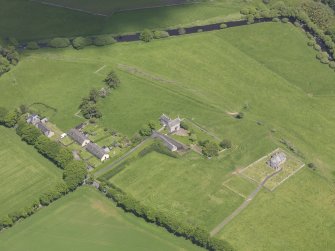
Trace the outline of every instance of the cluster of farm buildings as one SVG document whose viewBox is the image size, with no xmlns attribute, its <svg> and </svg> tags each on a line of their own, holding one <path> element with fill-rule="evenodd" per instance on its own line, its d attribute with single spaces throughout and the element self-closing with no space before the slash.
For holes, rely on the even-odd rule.
<svg viewBox="0 0 335 251">
<path fill-rule="evenodd" d="M 99 146 L 90 140 L 85 134 L 81 132 L 79 128 L 75 128 L 70 130 L 67 134 L 63 134 L 62 137 L 68 136 L 78 144 L 102 162 L 110 158 L 109 153 L 109 148 Z M 34 125 L 37 128 L 46 136 L 50 138 L 56 133 L 49 129 L 47 125 L 48 119 L 46 118 L 41 119 L 39 115 L 35 114 L 30 114 L 27 119 L 27 123 Z M 185 149 L 185 145 L 184 145 L 179 142 L 168 136 L 155 131 L 151 137 L 161 140 L 168 149 L 172 152 Z M 166 115 L 162 114 L 160 121 L 164 128 L 171 134 L 176 132 L 181 129 L 181 119 L 179 118 L 172 119 Z M 284 152 L 277 152 L 273 154 L 267 162 L 267 165 L 275 170 L 279 170 L 281 165 L 285 162 L 287 158 Z"/>
<path fill-rule="evenodd" d="M 77 129 L 71 129 L 67 134 L 63 134 L 62 137 L 66 136 L 67 135 L 68 136 L 73 140 L 84 148 L 90 153 L 94 156 L 102 161 L 102 162 L 110 158 L 109 153 L 108 155 L 109 149 L 107 148 L 102 148 L 96 144 L 90 141 L 87 136 Z M 47 125 L 48 119 L 46 118 L 41 119 L 39 115 L 35 114 L 30 114 L 27 119 L 26 122 L 33 125 L 40 130 L 43 134 L 49 138 L 51 138 L 55 133 L 50 129 L 49 129 Z"/>
</svg>

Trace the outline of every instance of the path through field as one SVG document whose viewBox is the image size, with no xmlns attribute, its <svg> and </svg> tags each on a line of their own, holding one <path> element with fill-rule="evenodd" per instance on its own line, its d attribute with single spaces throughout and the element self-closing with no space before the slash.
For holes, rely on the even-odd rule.
<svg viewBox="0 0 335 251">
<path fill-rule="evenodd" d="M 279 170 L 267 176 L 258 186 L 248 197 L 236 210 L 210 232 L 210 236 L 214 236 L 218 233 L 234 218 L 246 208 L 262 188 L 268 180 L 283 170 L 281 169 L 279 169 Z"/>
<path fill-rule="evenodd" d="M 147 138 L 139 144 L 130 150 L 125 154 L 118 159 L 110 165 L 98 171 L 93 175 L 96 177 L 98 177 L 106 173 L 111 170 L 116 166 L 119 164 L 135 151 L 139 148 L 146 142 L 151 138 Z"/>
</svg>

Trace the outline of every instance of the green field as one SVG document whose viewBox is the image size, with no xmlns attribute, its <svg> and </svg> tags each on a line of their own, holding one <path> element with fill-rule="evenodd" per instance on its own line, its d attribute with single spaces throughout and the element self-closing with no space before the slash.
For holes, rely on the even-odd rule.
<svg viewBox="0 0 335 251">
<path fill-rule="evenodd" d="M 97 250 L 101 251 L 106 250 L 116 250 L 120 251 L 137 250 L 160 250 L 164 251 L 181 250 L 202 250 L 194 245 L 190 242 L 172 235 L 162 228 L 157 227 L 142 220 L 130 214 L 126 214 L 115 206 L 113 203 L 91 188 L 87 187 L 83 187 L 54 203 L 47 208 L 43 209 L 24 221 L 19 223 L 14 227 L 0 234 L 0 249 L 8 251 L 28 250 L 32 250 L 36 251 L 41 250 Z"/>
<path fill-rule="evenodd" d="M 44 107 L 37 106 L 33 106 L 34 110 L 40 111 L 48 116 L 51 121 L 62 129 L 67 130 L 82 122 L 81 118 L 75 116 L 82 98 L 88 95 L 91 88 L 97 87 L 103 87 L 103 77 L 93 73 L 101 67 L 101 65 L 98 60 L 82 61 L 78 58 L 73 57 L 72 59 L 60 62 L 57 58 L 47 57 L 42 54 L 37 54 L 30 56 L 24 57 L 19 65 L 9 73 L 1 77 L 0 82 L 0 89 L 1 95 L 0 102 L 0 106 L 11 108 L 17 107 L 21 104 L 31 105 L 37 102 L 44 104 L 52 108 L 50 112 L 45 112 Z M 39 69 L 38 73 L 34 70 Z"/>
<path fill-rule="evenodd" d="M 121 188 L 154 207 L 171 211 L 175 215 L 211 228 L 220 222 L 242 202 L 243 198 L 221 185 L 237 169 L 242 169 L 278 147 L 286 148 L 278 142 L 283 138 L 291 142 L 305 156 L 304 163 L 314 162 L 318 168 L 314 173 L 303 169 L 272 193 L 263 192 L 250 204 L 250 218 L 254 218 L 258 233 L 268 233 L 266 241 L 253 241 L 253 250 L 264 249 L 264 244 L 275 249 L 279 246 L 277 231 L 276 223 L 280 225 L 280 220 L 273 210 L 278 205 L 285 208 L 286 213 L 302 208 L 308 217 L 301 213 L 291 214 L 283 220 L 283 226 L 290 226 L 289 233 L 300 232 L 295 241 L 286 233 L 280 242 L 288 241 L 291 250 L 307 249 L 321 245 L 317 239 L 303 237 L 323 233 L 322 241 L 334 235 L 333 220 L 329 215 L 331 201 L 332 179 L 335 145 L 328 140 L 335 137 L 335 102 L 332 96 L 334 92 L 335 73 L 328 66 L 320 64 L 315 58 L 316 52 L 307 45 L 307 36 L 291 24 L 266 23 L 248 26 L 161 40 L 150 43 L 124 43 L 102 48 L 89 47 L 82 51 L 66 50 L 43 50 L 25 53 L 23 60 L 17 68 L 0 79 L 0 104 L 14 107 L 23 102 L 45 102 L 59 111 L 52 118 L 60 128 L 70 128 L 81 120 L 73 117 L 82 96 L 86 95 L 91 87 L 102 85 L 101 80 L 109 70 L 123 64 L 173 82 L 155 81 L 147 77 L 133 75 L 123 69 L 116 70 L 122 81 L 121 86 L 99 104 L 103 113 L 102 126 L 115 129 L 130 137 L 144 124 L 151 120 L 157 120 L 162 113 L 190 118 L 221 138 L 231 139 L 234 148 L 221 154 L 218 159 L 206 160 L 194 154 L 175 160 L 153 153 L 132 163 L 124 171 L 112 178 Z M 238 217 L 223 230 L 222 236 L 235 243 L 239 240 L 241 250 L 249 250 L 244 244 L 251 241 L 251 233 L 238 232 L 242 225 Z M 231 182 L 232 186 L 245 196 L 252 189 L 243 182 Z M 229 113 L 243 111 L 246 116 L 241 120 L 234 119 Z M 313 192 L 306 192 L 307 184 L 315 184 L 309 189 L 315 189 L 323 196 L 321 201 Z M 267 216 L 268 225 L 259 224 L 260 218 L 257 211 Z M 272 206 L 267 207 L 262 203 L 264 196 L 271 199 Z M 104 65 L 108 66 L 98 75 L 93 73 Z M 13 75 L 21 79 L 14 88 Z M 328 242 L 330 250 L 335 248 L 334 243 Z M 34 69 L 43 69 L 37 76 Z M 322 217 L 329 220 L 327 224 L 321 221 Z M 249 212 L 248 207 L 242 215 Z M 20 96 L 20 90 L 26 94 Z M 49 88 L 41 88 L 44 84 Z M 322 209 L 323 203 L 328 204 Z M 184 211 L 189 213 L 186 218 Z"/>
<path fill-rule="evenodd" d="M 277 188 L 275 193 L 267 192 L 263 190 L 248 208 L 244 211 L 229 224 L 224 229 L 219 235 L 232 243 L 237 250 L 321 250 L 333 250 L 335 246 L 335 241 L 333 237 L 335 233 L 334 225 L 335 221 L 334 209 L 335 189 L 334 184 L 328 182 L 319 176 L 306 169 L 302 169 L 299 173 L 287 180 L 286 183 Z"/>
<path fill-rule="evenodd" d="M 0 150 L 0 177 L 1 175 L 0 184 L 1 189 L 0 198 L 0 217 L 12 212 L 23 209 L 24 207 L 31 206 L 32 202 L 38 200 L 40 195 L 47 189 L 58 183 L 62 182 L 61 173 L 57 167 L 36 152 L 34 148 L 27 145 L 23 142 L 20 139 L 12 129 L 8 129 L 0 126 L 0 137 L 1 141 Z"/>
<path fill-rule="evenodd" d="M 243 198 L 221 185 L 227 178 L 227 169 L 203 159 L 195 153 L 191 153 L 181 159 L 176 159 L 154 152 L 128 165 L 123 171 L 110 180 L 113 183 L 125 190 L 146 205 L 148 205 L 155 209 L 174 216 L 179 220 L 183 220 L 191 224 L 201 225 L 210 230 L 219 222 L 243 202 Z"/>
<path fill-rule="evenodd" d="M 48 3 L 56 5 L 60 7 L 76 9 L 79 11 L 85 11 L 98 14 L 107 15 L 111 15 L 116 12 L 131 10 L 139 9 L 148 8 L 160 7 L 173 4 L 177 5 L 179 4 L 192 3 L 192 1 L 184 0 L 177 1 L 165 0 L 128 0 L 124 1 L 116 0 L 118 1 L 100 0 L 69 0 L 71 1 L 65 0 L 50 0 L 44 1 L 36 0 L 39 2 L 47 4 Z"/>
<path fill-rule="evenodd" d="M 139 31 L 148 28 L 163 28 L 173 26 L 220 17 L 238 18 L 240 9 L 247 4 L 242 0 L 226 0 L 204 1 L 204 3 L 191 5 L 186 5 L 149 9 L 121 12 L 115 14 L 108 17 L 94 15 L 64 8 L 54 7 L 39 3 L 38 1 L 20 0 L 1 0 L 2 6 L 0 9 L 0 37 L 14 37 L 23 41 L 64 36 L 93 35 L 107 33 L 118 33 Z M 131 8 L 140 6 L 138 2 L 142 3 L 165 2 L 166 0 L 157 1 L 153 0 L 142 0 L 138 1 L 132 0 L 123 1 L 93 0 L 73 0 L 69 1 L 59 0 L 48 0 L 49 2 L 64 3 L 90 11 L 101 11 L 105 14 L 110 14 L 110 11 L 119 8 Z M 108 4 L 106 8 L 106 1 Z"/>
</svg>

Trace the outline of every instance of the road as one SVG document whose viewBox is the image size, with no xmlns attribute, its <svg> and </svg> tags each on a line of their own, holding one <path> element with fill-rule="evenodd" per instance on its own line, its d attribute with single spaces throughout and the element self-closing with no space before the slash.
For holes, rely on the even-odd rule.
<svg viewBox="0 0 335 251">
<path fill-rule="evenodd" d="M 210 232 L 210 236 L 212 237 L 216 235 L 219 232 L 234 218 L 242 211 L 248 206 L 253 199 L 258 193 L 269 179 L 277 174 L 283 170 L 281 169 L 279 169 L 279 170 L 267 176 L 258 186 L 247 198 L 236 210 Z"/>
<path fill-rule="evenodd" d="M 148 138 L 146 139 L 123 155 L 118 159 L 115 161 L 110 165 L 94 173 L 95 178 L 97 178 L 108 172 L 118 165 L 119 164 L 135 151 L 148 141 L 151 138 Z"/>
</svg>

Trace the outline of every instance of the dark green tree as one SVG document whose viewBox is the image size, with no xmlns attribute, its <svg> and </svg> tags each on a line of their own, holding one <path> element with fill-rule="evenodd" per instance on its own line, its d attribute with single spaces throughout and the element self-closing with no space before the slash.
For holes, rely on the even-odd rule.
<svg viewBox="0 0 335 251">
<path fill-rule="evenodd" d="M 219 148 L 217 144 L 213 142 L 209 142 L 207 143 L 206 143 L 202 150 L 203 154 L 208 157 L 211 157 L 218 156 L 218 154 Z"/>
<path fill-rule="evenodd" d="M 78 186 L 82 184 L 87 174 L 87 169 L 85 163 L 80 161 L 72 160 L 64 169 L 63 178 L 68 187 L 71 191 L 75 190 Z"/>
<path fill-rule="evenodd" d="M 116 73 L 114 72 L 116 71 L 111 71 L 107 76 L 104 81 L 108 87 L 112 88 L 114 89 L 118 87 L 121 82 Z"/>
<path fill-rule="evenodd" d="M 145 42 L 149 42 L 153 40 L 154 38 L 154 33 L 151 31 L 147 29 L 144 30 L 144 31 L 140 33 L 140 39 Z"/>
</svg>

